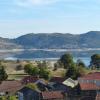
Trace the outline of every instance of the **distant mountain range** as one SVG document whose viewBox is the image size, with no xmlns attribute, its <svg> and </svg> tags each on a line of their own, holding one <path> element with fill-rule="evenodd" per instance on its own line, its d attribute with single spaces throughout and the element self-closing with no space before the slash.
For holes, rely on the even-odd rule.
<svg viewBox="0 0 100 100">
<path fill-rule="evenodd" d="M 36 34 L 32 33 L 24 35 L 14 39 L 2 38 L 0 38 L 0 49 L 16 49 L 23 48 L 28 49 L 32 48 L 43 49 L 47 48 L 50 49 L 54 48 L 55 49 L 65 49 L 70 48 L 68 49 L 83 48 L 100 48 L 100 31 L 91 31 L 83 34 L 77 35 L 75 35 L 67 33 L 66 34 L 58 33 L 51 33 L 53 34 L 46 33 L 42 33 Z"/>
</svg>

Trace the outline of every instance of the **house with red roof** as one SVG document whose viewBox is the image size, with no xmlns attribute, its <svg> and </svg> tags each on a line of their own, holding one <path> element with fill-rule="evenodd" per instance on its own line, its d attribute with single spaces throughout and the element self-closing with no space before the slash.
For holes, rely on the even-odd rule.
<svg viewBox="0 0 100 100">
<path fill-rule="evenodd" d="M 14 94 L 23 87 L 23 86 L 20 81 L 12 80 L 14 81 L 6 80 L 8 81 L 3 81 L 0 85 L 0 96 L 5 95 L 9 95 L 7 94 L 11 95 Z"/>
<path fill-rule="evenodd" d="M 78 79 L 79 84 L 81 92 L 81 100 L 86 100 L 84 99 L 91 100 L 98 100 L 99 97 L 99 100 L 100 100 L 100 72 L 95 72 L 93 73 L 89 73 L 89 74 L 79 78 Z"/>
</svg>

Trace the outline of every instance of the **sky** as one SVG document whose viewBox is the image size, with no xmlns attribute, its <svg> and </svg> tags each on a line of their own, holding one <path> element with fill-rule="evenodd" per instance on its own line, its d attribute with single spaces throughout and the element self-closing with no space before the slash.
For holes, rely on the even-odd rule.
<svg viewBox="0 0 100 100">
<path fill-rule="evenodd" d="M 90 31 L 100 31 L 100 0 L 0 0 L 0 37 L 15 38 L 22 35 L 29 33 L 56 33 L 54 32 L 62 33 L 66 33 L 79 34 L 84 33 Z"/>
</svg>

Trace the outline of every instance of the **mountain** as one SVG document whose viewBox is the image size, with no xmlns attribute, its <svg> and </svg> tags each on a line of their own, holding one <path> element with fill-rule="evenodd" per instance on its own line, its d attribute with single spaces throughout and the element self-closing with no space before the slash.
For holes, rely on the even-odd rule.
<svg viewBox="0 0 100 100">
<path fill-rule="evenodd" d="M 48 33 L 44 33 L 36 34 L 32 33 L 21 36 L 15 39 L 10 39 L 0 38 L 0 49 L 3 46 L 4 49 L 7 45 L 10 48 L 35 48 L 39 49 L 42 48 L 40 49 L 49 48 L 56 48 L 54 49 L 63 48 L 100 48 L 100 31 L 91 31 L 83 34 L 77 35 L 75 35 L 67 33 L 66 34 L 58 33 L 54 33 L 50 34 Z"/>
<path fill-rule="evenodd" d="M 25 48 L 100 48 L 100 32 L 98 31 L 90 31 L 90 32 L 83 34 L 77 35 L 73 35 L 68 33 L 64 34 L 60 33 L 46 34 L 47 33 L 43 34 L 44 33 L 39 34 L 35 34 L 31 33 L 31 34 L 24 35 L 15 39 L 14 41 L 19 45 L 21 45 Z"/>
<path fill-rule="evenodd" d="M 68 48 L 77 47 L 75 46 L 77 42 L 76 41 L 77 37 L 75 35 L 69 34 L 54 33 L 52 34 L 46 34 L 40 33 L 42 34 L 28 34 L 20 37 L 16 39 L 15 38 L 15 43 L 19 44 L 26 48 L 32 47 L 33 48 L 43 48 L 41 49 L 46 48 Z"/>
</svg>

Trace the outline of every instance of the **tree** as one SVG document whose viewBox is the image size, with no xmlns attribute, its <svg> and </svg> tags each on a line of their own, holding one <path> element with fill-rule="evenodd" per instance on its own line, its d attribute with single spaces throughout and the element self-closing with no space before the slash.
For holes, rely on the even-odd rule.
<svg viewBox="0 0 100 100">
<path fill-rule="evenodd" d="M 93 68 L 94 67 L 96 69 L 100 69 L 100 54 L 95 54 L 91 56 L 91 58 L 90 67 Z"/>
<path fill-rule="evenodd" d="M 62 55 L 60 59 L 60 61 L 63 65 L 65 69 L 66 69 L 74 65 L 73 56 L 71 54 L 67 53 L 67 54 Z"/>
<path fill-rule="evenodd" d="M 38 76 L 39 74 L 40 69 L 37 67 L 33 67 L 30 71 L 30 73 L 29 74 L 33 76 Z"/>
<path fill-rule="evenodd" d="M 46 69 L 42 68 L 41 67 L 39 73 L 40 77 L 42 77 L 47 80 L 50 78 L 50 71 Z"/>
<path fill-rule="evenodd" d="M 76 67 L 74 66 L 70 67 L 69 67 L 66 73 L 66 77 L 69 78 L 69 77 L 73 79 L 77 79 L 77 78 L 79 74 Z"/>
<path fill-rule="evenodd" d="M 73 58 L 74 57 L 70 54 L 65 54 L 61 56 L 60 61 L 63 65 L 66 70 L 66 77 L 69 78 L 69 77 L 73 79 L 77 79 L 77 78 L 85 73 L 84 67 L 85 69 L 85 64 L 81 61 L 76 62 L 78 63 L 74 63 Z"/>
<path fill-rule="evenodd" d="M 82 60 L 78 59 L 76 64 L 77 64 L 78 67 L 80 67 L 80 66 L 84 68 L 86 67 L 86 66 Z"/>
<path fill-rule="evenodd" d="M 24 70 L 27 74 L 31 75 L 36 76 L 39 74 L 39 68 L 34 66 L 31 64 L 27 64 L 26 66 L 25 64 Z"/>
<path fill-rule="evenodd" d="M 24 69 L 27 74 L 34 76 L 39 76 L 44 78 L 45 79 L 49 79 L 50 77 L 50 71 L 47 70 L 49 69 L 42 67 L 36 67 L 31 64 L 26 64 L 28 65 L 25 65 Z"/>
<path fill-rule="evenodd" d="M 77 78 L 86 74 L 85 68 L 81 66 L 74 65 L 74 66 L 68 68 L 68 70 L 66 72 L 66 77 L 69 78 L 69 77 L 73 79 L 77 79 Z"/>
<path fill-rule="evenodd" d="M 5 70 L 3 65 L 0 64 L 0 82 L 1 82 L 7 79 L 8 77 L 8 76 Z"/>
<path fill-rule="evenodd" d="M 28 65 L 27 63 L 24 67 L 25 74 L 26 73 L 30 74 L 30 72 L 33 66 L 30 62 Z"/>
</svg>

